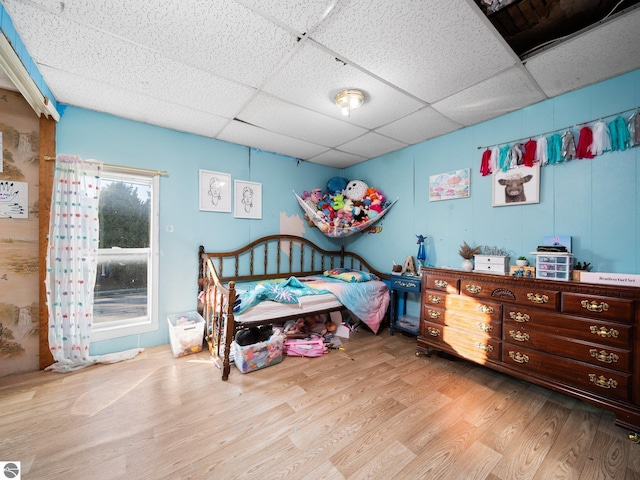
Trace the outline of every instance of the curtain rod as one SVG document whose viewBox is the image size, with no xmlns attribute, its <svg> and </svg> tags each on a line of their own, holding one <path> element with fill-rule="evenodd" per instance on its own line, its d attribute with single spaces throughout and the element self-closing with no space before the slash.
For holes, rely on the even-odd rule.
<svg viewBox="0 0 640 480">
<path fill-rule="evenodd" d="M 153 173 L 164 176 L 168 176 L 167 171 L 163 170 L 154 170 L 146 169 L 131 167 L 114 165 L 108 164 L 104 164 L 104 166 L 127 171 L 134 173 Z M 56 157 L 49 156 L 45 154 L 43 157 L 45 161 L 55 161 Z"/>
<path fill-rule="evenodd" d="M 533 137 L 539 137 L 544 136 L 558 132 L 565 131 L 582 125 L 586 125 L 590 123 L 598 121 L 623 114 L 628 112 L 637 111 L 640 107 L 637 106 L 632 108 L 597 118 L 586 122 L 582 122 L 574 125 L 556 129 L 551 131 L 535 135 L 529 135 L 529 136 L 506 142 L 500 142 L 489 145 L 483 146 L 478 146 L 477 149 L 483 149 L 488 148 L 494 146 L 503 145 L 520 142 L 520 141 L 529 139 Z"/>
</svg>

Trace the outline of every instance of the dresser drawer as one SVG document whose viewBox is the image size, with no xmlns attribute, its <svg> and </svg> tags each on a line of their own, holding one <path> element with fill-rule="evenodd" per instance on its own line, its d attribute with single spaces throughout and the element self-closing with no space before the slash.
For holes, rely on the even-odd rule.
<svg viewBox="0 0 640 480">
<path fill-rule="evenodd" d="M 499 361 L 501 352 L 501 343 L 499 339 L 491 338 L 487 337 L 484 333 L 475 334 L 455 328 L 424 321 L 421 325 L 421 336 L 420 341 L 425 342 L 434 348 L 446 351 L 460 357 L 480 363 L 483 363 L 488 360 Z"/>
<path fill-rule="evenodd" d="M 425 290 L 422 297 L 425 306 L 430 305 L 435 306 L 446 307 L 446 302 L 447 294 L 442 292 L 430 291 Z"/>
<path fill-rule="evenodd" d="M 565 358 L 547 354 L 520 346 L 515 346 L 508 343 L 503 343 L 502 359 L 505 364 L 516 370 L 558 381 L 567 385 L 589 391 L 613 399 L 628 401 L 630 396 L 631 382 L 631 375 Z"/>
<path fill-rule="evenodd" d="M 487 338 L 493 338 L 500 341 L 502 337 L 502 322 L 500 318 L 496 319 L 489 316 L 473 315 L 460 314 L 460 313 L 447 313 L 445 325 L 462 330 L 466 331 L 473 334 L 482 335 Z"/>
<path fill-rule="evenodd" d="M 423 281 L 425 284 L 425 288 L 448 293 L 457 295 L 460 281 L 458 277 L 453 276 L 441 275 L 426 275 L 423 277 Z"/>
<path fill-rule="evenodd" d="M 460 294 L 470 297 L 477 298 L 490 298 L 496 301 L 505 301 L 511 303 L 516 303 L 551 310 L 558 311 L 560 304 L 560 292 L 555 290 L 551 290 L 529 287 L 525 285 L 519 285 L 517 281 L 510 284 L 497 283 L 482 279 L 470 279 L 462 278 L 460 285 Z"/>
<path fill-rule="evenodd" d="M 557 336 L 600 345 L 604 347 L 611 347 L 623 349 L 631 349 L 632 330 L 630 326 L 611 322 L 600 322 L 596 320 L 579 318 L 566 315 L 554 314 L 537 309 L 524 308 L 517 306 L 505 305 L 503 315 L 504 330 L 523 327 L 527 332 L 538 331 Z"/>
<path fill-rule="evenodd" d="M 570 338 L 556 335 L 543 328 L 537 328 L 533 326 L 518 324 L 512 321 L 505 321 L 503 327 L 503 342 L 512 344 L 516 348 L 520 346 L 534 349 L 539 351 L 573 359 L 599 366 L 610 368 L 618 371 L 631 373 L 631 355 L 629 350 L 607 346 L 596 343 L 591 343 Z"/>
<path fill-rule="evenodd" d="M 628 323 L 632 323 L 634 316 L 634 303 L 632 300 L 574 293 L 563 293 L 562 298 L 562 311 L 596 319 L 606 319 Z"/>
<path fill-rule="evenodd" d="M 390 283 L 390 289 L 395 290 L 400 290 L 410 292 L 420 292 L 421 288 L 421 283 L 420 278 L 401 277 L 397 277 L 391 276 Z"/>
</svg>

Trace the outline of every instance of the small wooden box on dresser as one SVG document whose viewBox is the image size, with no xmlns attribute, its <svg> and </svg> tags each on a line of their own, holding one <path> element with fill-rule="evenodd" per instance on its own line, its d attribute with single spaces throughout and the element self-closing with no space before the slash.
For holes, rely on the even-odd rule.
<svg viewBox="0 0 640 480">
<path fill-rule="evenodd" d="M 640 425 L 640 288 L 473 273 L 437 268 L 424 268 L 422 282 L 420 328 L 417 344 L 418 352 L 429 354 L 435 349 L 479 363 L 496 370 L 578 398 L 615 413 L 617 425 L 631 430 L 630 439 L 639 442 Z"/>
</svg>

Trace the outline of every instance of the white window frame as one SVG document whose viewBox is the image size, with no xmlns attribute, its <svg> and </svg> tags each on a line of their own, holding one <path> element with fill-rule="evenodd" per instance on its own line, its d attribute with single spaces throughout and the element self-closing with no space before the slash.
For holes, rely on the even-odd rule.
<svg viewBox="0 0 640 480">
<path fill-rule="evenodd" d="M 159 235 L 159 174 L 155 171 L 149 171 L 105 165 L 102 170 L 102 176 L 106 179 L 129 181 L 150 181 L 151 191 L 150 246 L 148 269 L 147 298 L 147 316 L 135 317 L 128 319 L 102 323 L 93 323 L 91 335 L 91 341 L 101 341 L 155 331 L 159 330 L 158 315 L 158 303 Z M 143 253 L 148 249 L 128 249 L 132 254 Z M 100 249 L 98 255 L 109 255 L 112 249 Z"/>
</svg>

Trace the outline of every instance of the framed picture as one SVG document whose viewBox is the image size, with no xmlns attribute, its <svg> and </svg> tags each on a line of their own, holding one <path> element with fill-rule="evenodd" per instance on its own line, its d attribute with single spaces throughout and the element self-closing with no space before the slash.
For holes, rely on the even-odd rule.
<svg viewBox="0 0 640 480">
<path fill-rule="evenodd" d="M 238 218 L 258 219 L 262 219 L 262 185 L 258 183 L 240 180 L 234 180 L 234 216 Z"/>
<path fill-rule="evenodd" d="M 231 175 L 219 172 L 203 170 L 199 170 L 199 209 L 202 211 L 225 212 L 231 212 Z"/>
<path fill-rule="evenodd" d="M 436 175 L 429 176 L 429 201 L 436 201 L 463 198 L 470 197 L 470 169 L 469 168 Z"/>
<path fill-rule="evenodd" d="M 493 173 L 492 206 L 506 206 L 539 203 L 540 183 L 540 165 L 536 164 L 533 166 L 519 166 L 504 172 L 500 170 Z"/>
</svg>

